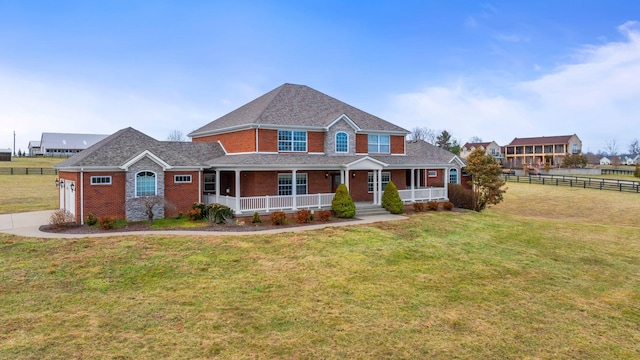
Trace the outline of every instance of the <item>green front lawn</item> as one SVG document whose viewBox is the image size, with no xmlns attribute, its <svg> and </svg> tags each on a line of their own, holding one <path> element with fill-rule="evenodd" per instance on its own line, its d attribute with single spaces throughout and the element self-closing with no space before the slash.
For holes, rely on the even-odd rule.
<svg viewBox="0 0 640 360">
<path fill-rule="evenodd" d="M 555 358 L 607 359 L 640 357 L 640 227 L 637 216 L 640 206 L 637 195 L 509 183 L 506 202 L 483 213 L 430 212 L 412 215 L 409 220 L 275 235 L 189 237 L 161 236 L 134 236 L 71 240 L 30 239 L 0 234 L 0 358 L 324 358 L 496 358 Z M 605 201 L 616 203 L 635 215 L 616 218 Z M 599 211 L 575 210 L 582 207 Z"/>
</svg>

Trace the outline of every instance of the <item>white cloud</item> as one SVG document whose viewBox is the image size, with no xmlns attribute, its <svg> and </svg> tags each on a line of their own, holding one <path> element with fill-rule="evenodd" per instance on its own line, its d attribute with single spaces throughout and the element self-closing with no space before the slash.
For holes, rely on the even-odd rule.
<svg viewBox="0 0 640 360">
<path fill-rule="evenodd" d="M 211 114 L 204 114 L 189 104 L 179 99 L 168 99 L 148 93 L 143 94 L 123 89 L 103 88 L 58 79 L 40 78 L 33 75 L 27 76 L 0 68 L 0 122 L 3 126 L 0 130 L 0 148 L 13 147 L 13 131 L 16 131 L 16 149 L 26 150 L 29 140 L 39 140 L 42 132 L 56 132 L 110 134 L 125 127 L 132 126 L 141 131 L 160 140 L 164 140 L 172 130 L 179 130 L 186 134 L 193 130 L 193 124 L 204 124 L 213 118 Z"/>
<path fill-rule="evenodd" d="M 471 85 L 469 81 L 460 80 L 453 84 L 429 87 L 415 93 L 399 94 L 392 99 L 392 110 L 387 117 L 409 129 L 415 126 L 424 126 L 436 129 L 447 129 L 464 142 L 471 136 L 479 136 L 486 140 L 495 140 L 504 145 L 515 137 L 576 134 L 582 138 L 585 148 L 594 151 L 604 148 L 606 140 L 616 138 L 624 151 L 633 138 L 640 138 L 640 107 L 638 103 L 640 96 L 640 38 L 640 23 L 628 22 L 618 28 L 625 41 L 585 46 L 574 53 L 573 62 L 558 67 L 555 71 L 545 74 L 534 80 L 511 84 L 497 90 Z"/>
</svg>

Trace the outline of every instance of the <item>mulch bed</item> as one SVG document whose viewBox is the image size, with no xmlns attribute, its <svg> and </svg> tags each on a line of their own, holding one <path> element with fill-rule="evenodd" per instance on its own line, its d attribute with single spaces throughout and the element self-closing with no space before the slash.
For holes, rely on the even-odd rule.
<svg viewBox="0 0 640 360">
<path fill-rule="evenodd" d="M 126 226 L 108 230 L 102 229 L 98 226 L 94 226 L 71 224 L 63 226 L 44 225 L 40 226 L 40 231 L 52 233 L 71 234 L 88 234 L 111 233 L 127 232 L 146 231 L 202 231 L 225 232 L 243 232 L 260 231 L 274 229 L 290 228 L 314 225 L 319 225 L 344 222 L 349 222 L 359 220 L 358 218 L 347 219 L 337 218 L 333 218 L 327 222 L 313 221 L 309 223 L 301 224 L 290 222 L 284 225 L 272 225 L 267 222 L 260 224 L 253 224 L 249 222 L 242 225 L 238 225 L 234 223 L 221 225 L 209 225 L 200 227 L 188 228 L 176 227 L 178 228 L 152 228 L 146 221 L 129 223 Z"/>
</svg>

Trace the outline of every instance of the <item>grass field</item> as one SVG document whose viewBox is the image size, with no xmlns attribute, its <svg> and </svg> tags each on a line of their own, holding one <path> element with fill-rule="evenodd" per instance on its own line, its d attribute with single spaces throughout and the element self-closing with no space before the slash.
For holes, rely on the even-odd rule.
<svg viewBox="0 0 640 360">
<path fill-rule="evenodd" d="M 57 175 L 39 175 L 0 175 L 0 214 L 54 209 L 58 208 L 59 194 L 54 184 Z M 60 158 L 52 158 L 36 157 L 32 158 L 24 157 L 16 157 L 10 162 L 0 162 L 0 167 L 29 168 L 50 168 L 64 160 Z"/>
<path fill-rule="evenodd" d="M 0 358 L 22 359 L 113 358 L 353 358 L 612 359 L 640 357 L 640 196 L 633 194 L 509 183 L 505 202 L 482 213 L 427 213 L 410 216 L 409 220 L 354 227 L 332 228 L 283 236 L 209 237 L 133 236 L 111 238 L 68 240 L 29 239 L 0 234 Z"/>
</svg>

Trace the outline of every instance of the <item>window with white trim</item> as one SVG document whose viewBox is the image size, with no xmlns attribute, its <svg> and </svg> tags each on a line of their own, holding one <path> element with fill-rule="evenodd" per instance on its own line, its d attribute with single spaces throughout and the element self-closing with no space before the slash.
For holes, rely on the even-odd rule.
<svg viewBox="0 0 640 360">
<path fill-rule="evenodd" d="M 283 152 L 307 152 L 307 131 L 279 130 L 278 131 L 278 151 Z"/>
<path fill-rule="evenodd" d="M 338 153 L 347 153 L 348 151 L 348 134 L 344 132 L 337 132 L 335 136 L 335 144 L 336 150 L 334 150 Z"/>
<path fill-rule="evenodd" d="M 377 135 L 369 134 L 368 137 L 368 153 L 390 153 L 390 135 Z"/>
<path fill-rule="evenodd" d="M 215 192 L 216 190 L 216 175 L 214 174 L 204 174 L 204 191 L 207 192 Z"/>
<path fill-rule="evenodd" d="M 278 195 L 282 196 L 291 195 L 293 194 L 292 189 L 292 179 L 293 177 L 291 173 L 278 174 Z M 296 187 L 297 195 L 303 195 L 307 194 L 307 173 L 296 173 Z"/>
<path fill-rule="evenodd" d="M 112 183 L 112 177 L 110 176 L 91 176 L 90 182 L 91 180 L 91 185 L 111 185 Z"/>
<path fill-rule="evenodd" d="M 390 172 L 382 172 L 381 175 L 382 188 L 381 191 L 384 191 L 387 185 L 390 181 Z M 373 172 L 369 172 L 368 175 L 368 192 L 373 192 L 374 186 L 373 176 Z"/>
<path fill-rule="evenodd" d="M 456 184 L 458 183 L 458 170 L 456 169 L 450 169 L 449 174 L 449 183 Z"/>
<path fill-rule="evenodd" d="M 148 171 L 141 171 L 136 174 L 136 197 L 147 196 L 152 196 L 156 195 L 156 174 L 152 172 Z"/>
<path fill-rule="evenodd" d="M 428 173 L 428 177 L 437 177 L 437 171 L 435 170 L 429 170 Z"/>
<path fill-rule="evenodd" d="M 192 176 L 190 175 L 174 175 L 174 182 L 177 183 L 191 183 L 192 181 Z"/>
</svg>

